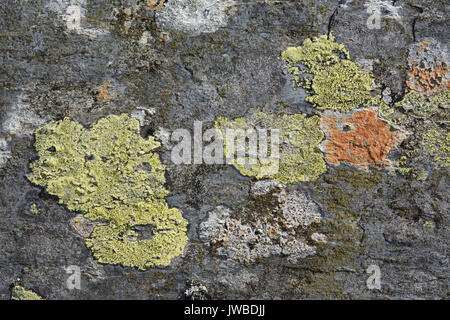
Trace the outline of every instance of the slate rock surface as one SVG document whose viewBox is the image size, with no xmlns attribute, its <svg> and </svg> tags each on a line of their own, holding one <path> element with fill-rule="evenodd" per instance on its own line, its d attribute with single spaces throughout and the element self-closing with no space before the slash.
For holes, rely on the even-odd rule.
<svg viewBox="0 0 450 320">
<path fill-rule="evenodd" d="M 426 179 L 418 180 L 386 168 L 369 167 L 364 170 L 347 163 L 327 166 L 327 171 L 314 181 L 283 185 L 273 182 L 264 183 L 242 175 L 232 165 L 176 165 L 171 162 L 170 132 L 179 128 L 193 129 L 194 121 L 202 121 L 204 129 L 213 127 L 216 117 L 239 118 L 255 107 L 272 114 L 319 114 L 305 99 L 308 93 L 303 89 L 295 88 L 280 56 L 287 47 L 298 46 L 306 39 L 332 32 L 337 42 L 345 44 L 353 60 L 374 74 L 377 93 L 390 103 L 400 101 L 408 89 L 410 49 L 431 39 L 444 51 L 449 42 L 448 19 L 449 2 L 442 0 L 361 1 L 357 0 L 248 1 L 242 0 L 167 0 L 156 8 L 141 0 L 3 0 L 0 4 L 0 299 L 10 299 L 12 286 L 21 286 L 47 299 L 432 299 L 448 299 L 449 263 L 449 195 L 450 183 L 448 167 L 425 166 Z M 132 114 L 140 120 L 142 136 L 154 135 L 162 144 L 159 153 L 166 170 L 166 188 L 171 192 L 166 199 L 169 206 L 178 208 L 188 222 L 188 241 L 183 254 L 166 267 L 156 267 L 143 271 L 98 262 L 84 243 L 92 227 L 80 215 L 59 204 L 57 198 L 29 182 L 30 164 L 37 156 L 34 146 L 34 131 L 44 123 L 67 117 L 89 128 L 105 115 Z M 257 225 L 252 214 L 256 212 L 271 220 L 280 204 L 276 192 L 302 196 L 302 201 L 315 210 L 321 220 L 295 235 L 309 252 L 298 259 L 287 259 L 284 254 L 262 254 L 247 262 L 233 258 L 233 254 L 220 255 L 201 227 L 215 211 L 224 210 L 247 227 Z M 370 265 L 379 266 L 381 273 L 381 289 L 369 289 L 366 282 L 370 275 L 366 271 Z M 381 19 L 380 29 L 367 28 L 369 15 L 365 3 L 380 7 Z M 80 289 L 69 289 L 67 266 L 79 266 L 81 273 Z M 404 152 L 401 145 L 388 156 L 394 161 Z M 270 237 L 269 232 L 254 238 Z"/>
</svg>

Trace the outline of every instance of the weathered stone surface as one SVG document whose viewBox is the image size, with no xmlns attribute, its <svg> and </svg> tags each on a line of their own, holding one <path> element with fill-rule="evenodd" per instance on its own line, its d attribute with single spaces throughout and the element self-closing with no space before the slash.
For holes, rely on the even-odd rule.
<svg viewBox="0 0 450 320">
<path fill-rule="evenodd" d="M 325 298 L 380 299 L 448 299 L 449 198 L 450 182 L 446 150 L 448 143 L 448 96 L 444 95 L 439 106 L 430 105 L 438 91 L 447 92 L 443 70 L 448 67 L 448 0 L 411 1 L 310 0 L 265 1 L 161 0 L 150 7 L 146 1 L 134 0 L 109 1 L 103 0 L 2 0 L 0 7 L 0 299 L 10 299 L 14 285 L 30 290 L 45 299 L 216 299 L 220 298 L 285 299 Z M 230 165 L 175 165 L 171 160 L 171 132 L 179 127 L 193 131 L 194 121 L 202 121 L 204 129 L 213 128 L 217 117 L 232 119 L 245 117 L 252 107 L 277 116 L 296 114 L 322 117 L 324 112 L 306 101 L 307 91 L 292 86 L 292 77 L 281 58 L 281 53 L 289 47 L 299 47 L 305 39 L 330 34 L 349 51 L 350 59 L 372 74 L 375 79 L 371 94 L 380 100 L 372 106 L 392 130 L 407 131 L 409 136 L 386 154 L 395 170 L 370 166 L 362 170 L 344 161 L 337 165 L 327 164 L 327 171 L 313 181 L 283 185 L 242 175 Z M 168 267 L 141 270 L 98 262 L 84 243 L 90 226 L 79 224 L 79 213 L 58 204 L 58 199 L 26 180 L 31 163 L 37 160 L 34 131 L 43 124 L 66 117 L 89 128 L 103 117 L 127 113 L 140 121 L 142 137 L 155 136 L 162 145 L 157 151 L 166 170 L 167 205 L 181 211 L 188 224 L 187 236 L 189 240 L 182 255 L 173 259 Z M 238 236 L 228 242 L 224 255 L 223 243 L 210 244 L 214 232 L 226 234 L 223 221 L 231 221 L 256 239 L 256 243 L 243 242 Z M 281 227 L 279 239 L 288 239 L 282 247 L 274 237 L 265 246 L 255 228 L 258 224 Z M 371 290 L 366 285 L 368 265 L 378 265 L 381 271 L 381 290 Z M 70 290 L 67 285 L 67 266 L 80 266 L 81 288 Z M 381 9 L 380 29 L 367 28 L 369 1 Z M 262 249 L 248 261 L 236 258 L 239 245 L 251 252 L 259 245 Z M 406 93 L 429 94 L 427 98 L 403 101 Z M 415 82 L 430 66 L 435 75 Z M 404 166 L 420 172 L 414 175 L 399 173 Z M 415 111 L 418 105 L 426 105 L 430 112 Z M 394 116 L 379 111 L 395 108 Z M 32 214 L 29 207 L 34 204 L 40 214 Z M 217 220 L 210 218 L 219 209 Z M 431 149 L 424 146 L 432 139 Z"/>
</svg>

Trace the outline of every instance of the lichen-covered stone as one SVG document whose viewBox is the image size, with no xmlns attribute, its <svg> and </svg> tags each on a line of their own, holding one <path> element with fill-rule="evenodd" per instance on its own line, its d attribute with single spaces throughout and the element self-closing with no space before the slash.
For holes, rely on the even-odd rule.
<svg viewBox="0 0 450 320">
<path fill-rule="evenodd" d="M 423 151 L 433 159 L 433 161 L 437 167 L 446 167 L 450 166 L 450 133 L 448 129 L 442 128 L 435 124 L 432 124 L 428 130 L 424 132 L 423 137 Z"/>
<path fill-rule="evenodd" d="M 417 120 L 432 120 L 437 123 L 442 122 L 449 121 L 450 119 L 448 112 L 450 104 L 450 90 L 446 90 L 438 94 L 434 95 L 426 96 L 412 90 L 405 95 L 402 100 L 390 105 L 384 103 L 380 103 L 379 108 L 380 115 L 392 123 L 404 127 L 411 130 Z"/>
<path fill-rule="evenodd" d="M 406 83 L 409 88 L 425 95 L 430 95 L 439 93 L 450 88 L 450 71 L 448 67 L 449 61 L 448 54 L 448 50 L 446 46 L 431 38 L 427 38 L 411 46 L 409 56 L 410 73 Z"/>
<path fill-rule="evenodd" d="M 12 289 L 12 295 L 11 299 L 14 300 L 43 300 L 43 298 L 34 292 L 30 290 L 28 290 L 21 286 L 14 286 Z"/>
<path fill-rule="evenodd" d="M 163 198 L 169 193 L 164 187 L 165 179 L 164 175 L 165 169 L 154 150 L 160 145 L 151 136 L 146 140 L 139 135 L 139 121 L 124 114 L 120 116 L 109 116 L 100 120 L 89 130 L 66 118 L 60 121 L 52 121 L 37 129 L 35 146 L 40 158 L 30 165 L 32 172 L 28 177 L 30 181 L 45 188 L 47 192 L 58 197 L 61 204 L 65 204 L 69 210 L 84 212 L 85 217 L 93 221 L 106 220 L 108 224 L 95 227 L 86 243 L 100 262 L 135 267 L 143 269 L 156 265 L 168 265 L 173 258 L 181 254 L 188 239 L 185 234 L 187 223 L 177 208 L 169 209 Z M 149 239 L 143 239 L 136 228 L 143 225 L 153 226 L 154 230 Z"/>
<path fill-rule="evenodd" d="M 450 90 L 445 90 L 437 94 L 431 95 L 425 95 L 413 90 L 406 94 L 402 100 L 392 105 L 384 103 L 380 103 L 379 110 L 380 115 L 386 119 L 391 123 L 410 132 L 411 136 L 405 144 L 403 153 L 398 162 L 399 167 L 398 170 L 402 175 L 411 176 L 419 180 L 423 180 L 427 179 L 430 167 L 429 164 L 433 164 L 435 168 L 448 167 L 450 162 L 449 157 L 449 134 L 447 125 L 450 120 L 448 110 L 450 103 Z"/>
<path fill-rule="evenodd" d="M 240 129 L 244 130 L 255 129 L 279 130 L 279 159 L 275 159 L 279 166 L 275 172 L 266 170 L 275 163 L 269 157 L 266 163 L 263 159 L 257 158 L 255 164 L 248 163 L 240 164 L 237 158 L 232 161 L 233 165 L 244 175 L 259 178 L 270 178 L 282 183 L 293 183 L 301 181 L 309 181 L 317 179 L 318 176 L 326 171 L 326 165 L 321 151 L 319 150 L 318 145 L 324 137 L 323 133 L 320 129 L 318 123 L 319 118 L 316 116 L 308 117 L 304 114 L 282 115 L 277 115 L 267 114 L 254 109 L 248 114 L 246 118 L 239 118 L 232 120 L 222 117 L 218 117 L 215 124 L 217 129 L 221 131 L 224 138 L 228 129 Z M 232 146 L 227 146 L 225 138 L 224 140 L 224 151 L 227 157 L 232 156 L 237 149 Z"/>
<path fill-rule="evenodd" d="M 347 116 L 333 115 L 326 115 L 321 118 L 320 122 L 326 134 L 327 138 L 324 143 L 327 162 L 337 165 L 343 162 L 348 162 L 360 167 L 367 169 L 369 165 L 376 167 L 385 167 L 391 163 L 387 157 L 390 150 L 394 148 L 405 136 L 399 131 L 393 131 L 388 123 L 377 117 L 375 109 L 366 109 Z"/>
<path fill-rule="evenodd" d="M 228 16 L 227 12 L 233 7 L 234 1 L 229 0 L 225 1 L 193 0 L 179 0 L 175 1 L 169 1 L 164 6 L 160 5 L 161 10 L 156 15 L 156 22 L 161 29 L 167 29 L 191 35 L 198 35 L 202 33 L 212 33 L 216 31 L 221 27 L 225 27 L 228 21 Z"/>
<path fill-rule="evenodd" d="M 34 215 L 40 214 L 39 213 L 39 211 L 36 205 L 37 204 L 32 204 L 30 207 L 30 213 Z"/>
<path fill-rule="evenodd" d="M 345 163 L 331 166 L 313 182 L 299 182 L 280 187 L 277 181 L 244 176 L 231 165 L 174 165 L 171 161 L 171 133 L 178 128 L 192 129 L 193 121 L 203 121 L 209 129 L 218 116 L 232 119 L 243 117 L 249 107 L 260 106 L 265 113 L 323 115 L 322 110 L 305 101 L 308 93 L 302 88 L 294 88 L 279 56 L 285 48 L 300 46 L 303 40 L 332 32 L 336 43 L 344 44 L 354 61 L 375 77 L 372 95 L 382 97 L 389 108 L 402 101 L 413 68 L 407 56 L 419 51 L 409 49 L 417 44 L 429 56 L 430 66 L 444 59 L 448 38 L 448 0 L 394 1 L 383 0 L 369 1 L 306 0 L 298 1 L 235 1 L 235 5 L 224 10 L 226 20 L 217 27 L 210 12 L 196 21 L 206 25 L 195 30 L 186 24 L 161 24 L 161 14 L 168 6 L 175 7 L 188 1 L 120 0 L 2 0 L 0 4 L 0 163 L 4 164 L 0 171 L 0 299 L 11 299 L 11 283 L 31 289 L 48 299 L 134 299 L 141 300 L 190 298 L 184 295 L 187 281 L 196 279 L 191 293 L 206 286 L 210 299 L 364 299 L 448 299 L 448 242 L 450 190 L 449 167 L 438 167 L 431 156 L 423 151 L 424 133 L 435 124 L 442 132 L 448 127 L 448 109 L 441 104 L 429 114 L 397 107 L 394 115 L 408 115 L 407 124 L 395 123 L 381 115 L 381 104 L 371 102 L 370 107 L 378 107 L 379 116 L 408 136 L 388 157 L 397 168 L 411 169 L 411 176 L 370 167 L 363 171 Z M 58 199 L 27 180 L 30 162 L 37 159 L 33 134 L 37 127 L 51 120 L 67 117 L 87 128 L 109 114 L 134 115 L 141 123 L 140 132 L 143 137 L 152 136 L 164 145 L 157 152 L 165 166 L 166 188 L 171 192 L 165 199 L 170 208 L 178 208 L 189 222 L 188 235 L 191 240 L 182 257 L 174 259 L 169 266 L 145 271 L 100 263 L 84 243 L 93 231 L 86 227 L 81 236 L 71 222 L 81 211 L 68 212 L 66 205 L 58 205 Z M 273 256 L 248 265 L 215 254 L 215 247 L 199 242 L 197 231 L 212 209 L 222 204 L 231 208 L 233 217 L 250 226 L 259 216 L 249 214 L 257 211 L 269 219 L 280 217 L 278 197 L 270 196 L 272 186 L 308 194 L 323 211 L 321 224 L 297 229 L 317 253 L 294 265 L 286 264 L 287 257 Z M 372 263 L 381 268 L 381 290 L 371 290 L 366 286 L 367 268 Z M 68 290 L 65 282 L 70 275 L 64 270 L 70 264 L 81 268 L 81 290 Z M 371 15 L 365 5 L 374 3 L 381 11 L 381 29 L 369 29 L 366 24 Z M 140 239 L 151 239 L 153 226 L 133 226 Z M 33 216 L 29 210 L 33 202 L 41 212 Z M 327 243 L 317 242 L 316 232 L 326 236 Z M 226 1 L 209 0 L 215 10 Z M 107 220 L 82 220 L 94 224 L 109 224 Z M 190 16 L 189 7 L 178 18 Z M 73 21 L 77 9 L 81 22 Z M 416 182 L 413 175 L 427 180 Z M 426 95 L 426 101 L 439 94 Z M 423 59 L 417 56 L 417 68 Z M 339 52 L 340 59 L 350 60 Z M 141 108 L 155 111 L 146 114 Z"/>
<path fill-rule="evenodd" d="M 184 297 L 189 300 L 206 300 L 208 297 L 208 291 L 206 286 L 199 281 L 193 280 L 189 280 L 187 283 L 187 287 L 184 293 Z"/>
<path fill-rule="evenodd" d="M 9 147 L 7 138 L 3 137 L 0 136 L 0 168 L 4 167 L 9 159 L 12 157 L 11 152 Z"/>
<path fill-rule="evenodd" d="M 308 229 L 311 225 L 320 223 L 322 219 L 319 207 L 303 193 L 294 191 L 290 192 L 275 186 L 271 189 L 269 197 L 272 197 L 275 205 L 271 208 L 264 208 L 271 213 L 248 208 L 246 216 L 222 206 L 217 207 L 209 213 L 208 218 L 199 226 L 199 237 L 201 241 L 208 243 L 217 255 L 244 263 L 253 263 L 261 259 L 273 256 L 285 256 L 289 262 L 298 264 L 299 260 L 316 254 L 316 248 L 310 245 L 303 231 Z"/>
<path fill-rule="evenodd" d="M 312 103 L 315 108 L 322 109 L 331 109 L 347 111 L 367 105 L 371 98 L 371 87 L 373 83 L 373 79 L 368 72 L 361 70 L 360 66 L 351 60 L 348 52 L 343 44 L 336 43 L 334 37 L 331 33 L 329 36 L 323 35 L 312 40 L 307 38 L 300 47 L 291 47 L 282 52 L 281 57 L 286 63 L 294 79 L 294 83 L 310 91 L 311 95 L 306 98 L 307 101 Z"/>
</svg>

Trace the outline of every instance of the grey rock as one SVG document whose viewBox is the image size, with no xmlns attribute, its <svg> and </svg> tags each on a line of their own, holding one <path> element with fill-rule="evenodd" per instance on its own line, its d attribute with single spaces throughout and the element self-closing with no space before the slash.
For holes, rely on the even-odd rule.
<svg viewBox="0 0 450 320">
<path fill-rule="evenodd" d="M 252 1 L 168 0 L 158 13 L 139 0 L 108 1 L 104 0 L 2 0 L 0 9 L 0 299 L 10 299 L 12 284 L 31 289 L 46 299 L 172 299 L 192 297 L 222 299 L 448 299 L 449 195 L 449 168 L 436 168 L 425 162 L 429 175 L 426 181 L 416 181 L 383 169 L 371 168 L 363 172 L 345 164 L 330 167 L 317 181 L 283 186 L 268 180 L 259 181 L 242 175 L 231 166 L 195 165 L 175 166 L 170 159 L 170 133 L 177 128 L 193 129 L 194 121 L 203 121 L 203 129 L 212 128 L 217 117 L 244 117 L 252 107 L 273 114 L 320 114 L 304 100 L 308 93 L 302 89 L 294 89 L 279 54 L 288 47 L 300 45 L 305 39 L 331 32 L 349 50 L 351 59 L 373 73 L 376 81 L 374 92 L 390 104 L 401 100 L 407 90 L 406 82 L 420 42 L 431 39 L 437 43 L 429 46 L 419 58 L 432 63 L 447 56 L 449 3 L 442 0 L 423 0 L 376 1 L 381 9 L 381 29 L 369 29 L 366 2 L 357 0 Z M 88 127 L 108 114 L 132 113 L 141 123 L 141 134 L 155 136 L 162 144 L 159 153 L 166 169 L 167 204 L 180 209 L 189 223 L 188 234 L 189 242 L 183 255 L 173 260 L 170 266 L 143 271 L 95 262 L 84 242 L 91 227 L 75 230 L 70 222 L 80 213 L 70 211 L 42 189 L 33 185 L 26 179 L 31 161 L 36 158 L 33 131 L 43 123 L 68 117 Z M 81 271 L 81 290 L 68 290 L 66 266 L 79 266 Z M 370 290 L 367 286 L 367 269 L 373 263 L 381 269 L 381 290 Z M 29 214 L 30 204 L 37 204 L 39 215 Z M 399 154 L 407 150 L 405 141 L 399 148 Z"/>
</svg>

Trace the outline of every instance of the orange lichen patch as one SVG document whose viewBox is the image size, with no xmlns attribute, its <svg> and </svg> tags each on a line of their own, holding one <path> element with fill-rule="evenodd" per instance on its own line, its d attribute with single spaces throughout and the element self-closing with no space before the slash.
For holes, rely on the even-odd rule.
<svg viewBox="0 0 450 320">
<path fill-rule="evenodd" d="M 147 2 L 147 6 L 151 8 L 153 10 L 158 11 L 162 10 L 163 7 L 166 0 L 148 0 Z"/>
<path fill-rule="evenodd" d="M 111 81 L 105 81 L 99 88 L 99 90 L 97 96 L 97 100 L 101 102 L 104 101 L 105 101 L 115 96 L 113 94 L 109 94 L 110 82 Z"/>
<path fill-rule="evenodd" d="M 435 66 L 427 67 L 421 67 L 414 61 L 412 66 L 412 70 L 410 74 L 410 78 L 407 82 L 408 87 L 422 94 L 426 94 L 427 95 L 439 93 L 445 90 L 450 88 L 450 82 L 447 81 L 446 74 L 449 70 L 445 63 L 439 62 Z"/>
<path fill-rule="evenodd" d="M 322 117 L 320 123 L 325 129 L 327 139 L 324 143 L 326 158 L 329 163 L 337 165 L 344 161 L 351 163 L 363 168 L 367 169 L 369 165 L 376 167 L 383 167 L 391 162 L 386 157 L 391 148 L 397 145 L 404 136 L 399 132 L 390 131 L 390 125 L 377 117 L 375 109 L 368 109 L 363 111 L 357 112 L 350 116 L 341 118 L 335 117 Z"/>
</svg>

